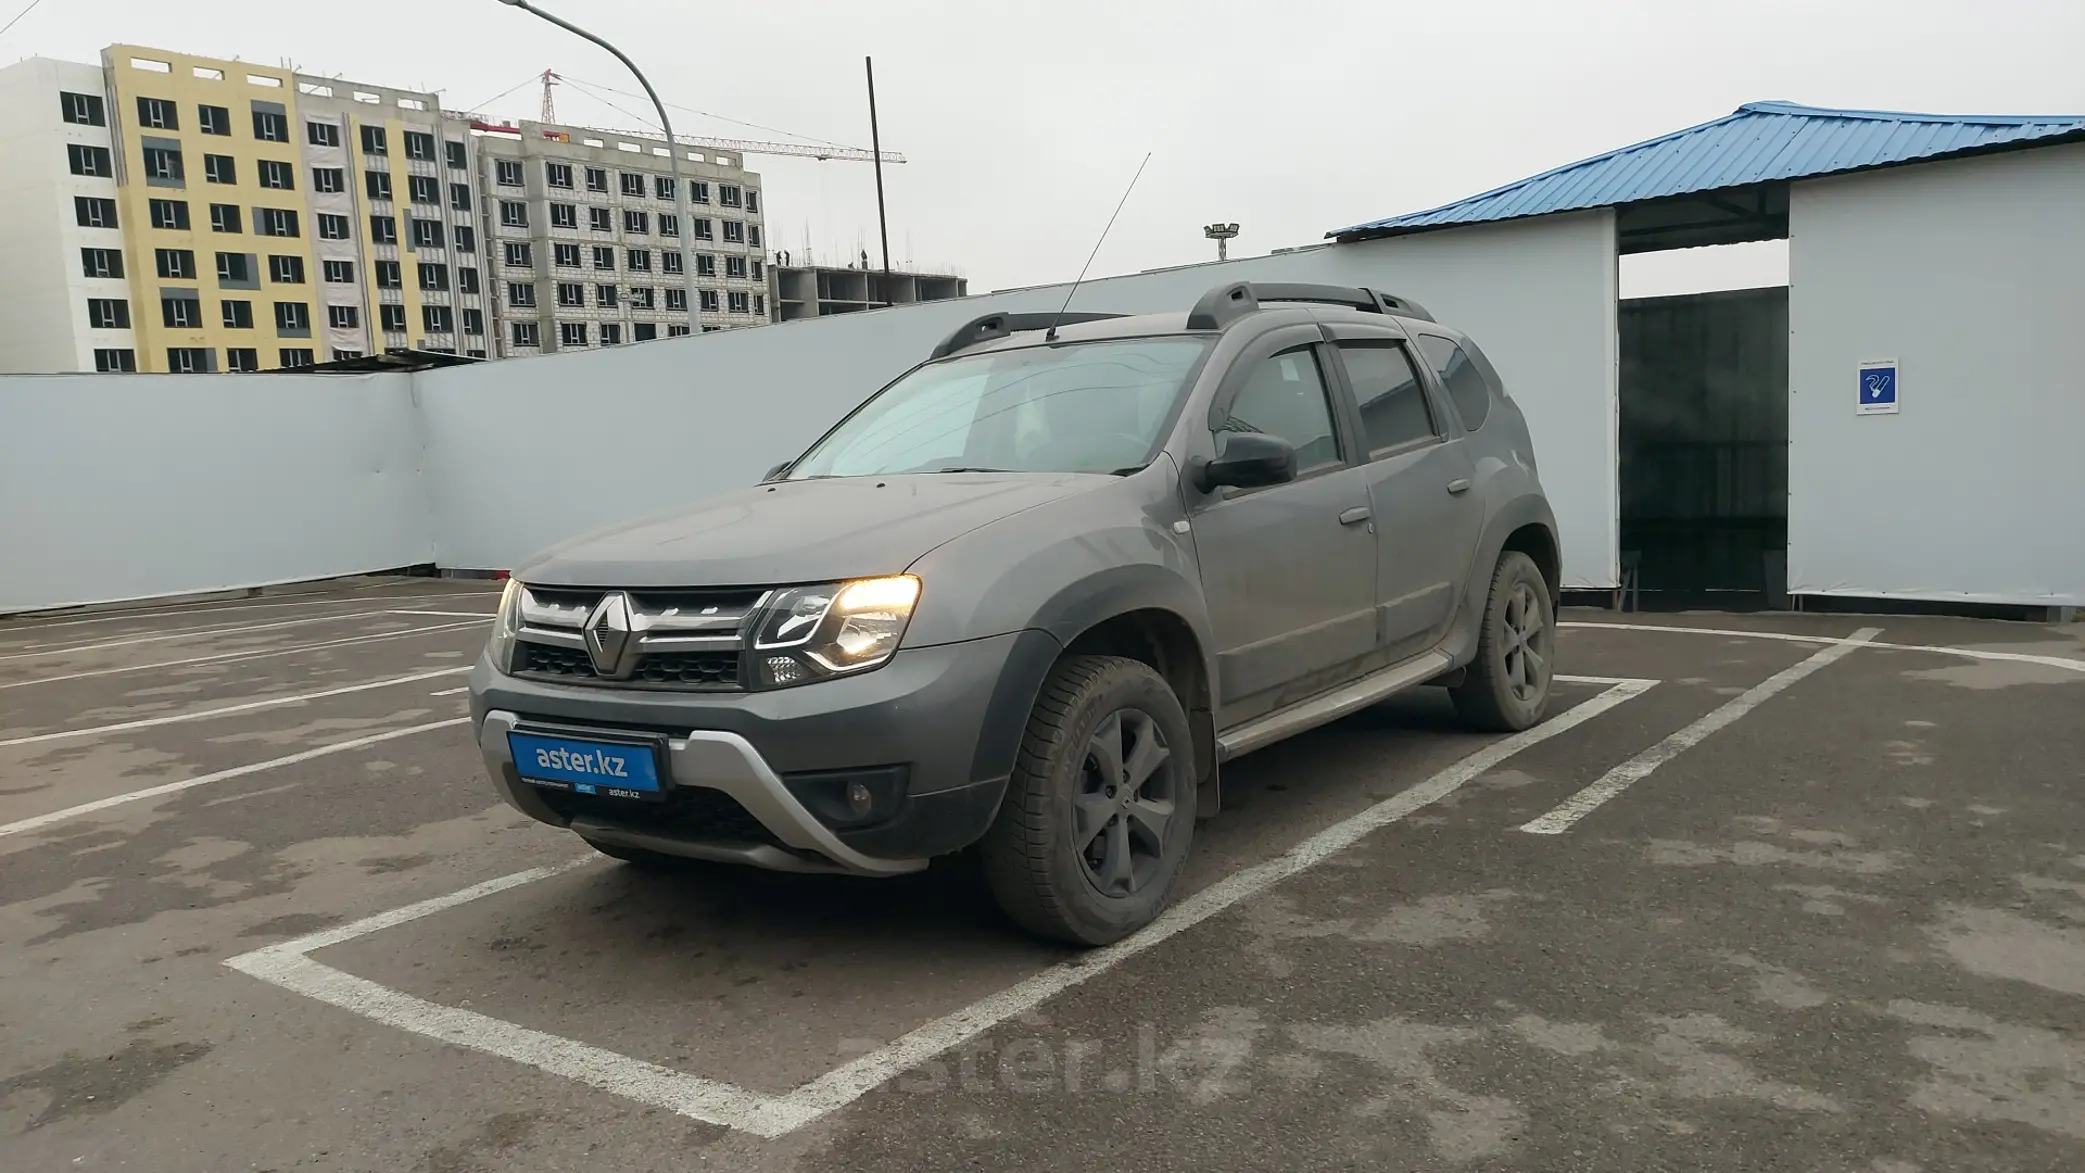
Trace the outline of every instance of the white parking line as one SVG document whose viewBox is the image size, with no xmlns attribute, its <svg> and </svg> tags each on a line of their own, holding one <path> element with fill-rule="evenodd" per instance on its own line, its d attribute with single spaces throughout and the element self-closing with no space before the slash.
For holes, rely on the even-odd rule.
<svg viewBox="0 0 2085 1173">
<path fill-rule="evenodd" d="M 411 735 L 466 723 L 468 718 L 450 719 L 397 729 L 331 744 L 277 758 L 109 797 L 0 826 L 0 838 L 31 831 L 80 816 L 135 802 L 156 798 L 210 784 L 357 749 Z"/>
<path fill-rule="evenodd" d="M 0 748 L 80 737 L 93 736 L 211 718 L 272 707 L 288 705 L 469 672 L 472 668 L 464 666 L 439 669 L 314 692 L 269 698 L 232 705 L 98 726 L 16 737 L 0 741 Z"/>
<path fill-rule="evenodd" d="M 461 598 L 478 597 L 497 598 L 498 591 L 481 589 L 418 592 L 384 595 L 356 595 L 351 593 L 323 592 L 291 600 L 259 603 L 201 604 L 168 607 L 144 611 L 117 611 L 95 616 L 65 620 L 41 621 L 33 614 L 17 620 L 0 619 L 0 630 L 42 630 L 132 620 L 226 613 L 240 611 L 315 606 L 328 604 L 353 605 L 375 602 L 436 600 L 454 597 Z"/>
<path fill-rule="evenodd" d="M 0 662 L 95 651 L 204 636 L 228 636 L 322 623 L 343 622 L 356 619 L 385 617 L 391 613 L 383 609 L 337 615 L 320 616 L 251 625 L 197 628 L 81 645 L 71 645 L 0 655 Z"/>
<path fill-rule="evenodd" d="M 388 613 L 396 615 L 447 617 L 472 618 L 483 620 L 490 620 L 497 617 L 495 612 L 466 612 L 439 610 L 412 610 L 394 609 Z"/>
<path fill-rule="evenodd" d="M 1142 931 L 1114 945 L 1085 953 L 898 1038 L 783 1095 L 771 1095 L 692 1075 L 463 1009 L 438 1005 L 313 961 L 311 953 L 559 874 L 596 856 L 524 872 L 231 958 L 224 964 L 264 981 L 408 1032 L 514 1061 L 677 1114 L 770 1138 L 790 1133 L 854 1101 L 902 1072 L 935 1057 L 1308 868 L 1317 865 L 1371 833 L 1435 802 L 1529 747 L 1565 732 L 1652 688 L 1656 680 L 1626 679 L 1529 730 L 1498 740 L 1418 784 L 1319 832 L 1276 858 L 1236 873 L 1182 900 Z"/>
<path fill-rule="evenodd" d="M 279 649 L 226 652 L 205 656 L 135 665 L 125 665 L 9 682 L 0 682 L 0 690 L 68 681 L 114 674 L 211 663 L 238 662 L 289 655 L 312 651 L 478 627 L 477 623 L 451 623 L 355 636 Z"/>
<path fill-rule="evenodd" d="M 464 686 L 431 692 L 429 695 L 436 697 L 455 695 L 469 691 L 469 686 Z"/>
<path fill-rule="evenodd" d="M 1585 816 L 1684 751 L 1740 719 L 1769 698 L 1873 640 L 1880 630 L 1869 626 L 1831 644 L 1806 659 L 1774 675 L 1611 770 L 1554 809 L 1518 828 L 1526 833 L 1550 835 L 1563 833 Z"/>
<path fill-rule="evenodd" d="M 1559 628 L 1704 635 L 1826 645 L 1842 642 L 1842 637 L 1805 635 L 1766 631 L 1590 621 L 1567 621 L 1558 623 Z M 1925 645 L 1884 642 L 1868 642 L 1865 646 L 1872 649 L 1929 653 L 1992 661 L 2026 663 L 2085 673 L 2085 658 L 1964 648 L 1942 645 Z"/>
</svg>

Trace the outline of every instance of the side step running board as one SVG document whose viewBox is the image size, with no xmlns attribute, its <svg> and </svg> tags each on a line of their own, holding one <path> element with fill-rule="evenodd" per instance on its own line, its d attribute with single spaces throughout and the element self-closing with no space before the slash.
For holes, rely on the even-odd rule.
<svg viewBox="0 0 2085 1173">
<path fill-rule="evenodd" d="M 1287 737 L 1345 716 L 1404 689 L 1442 675 L 1453 662 L 1447 653 L 1436 651 L 1376 673 L 1352 683 L 1289 706 L 1218 735 L 1219 759 L 1228 760 Z"/>
</svg>

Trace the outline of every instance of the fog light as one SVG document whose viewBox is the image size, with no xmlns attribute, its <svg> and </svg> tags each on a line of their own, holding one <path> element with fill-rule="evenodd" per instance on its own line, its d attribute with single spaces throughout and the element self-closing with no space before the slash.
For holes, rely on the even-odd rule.
<svg viewBox="0 0 2085 1173">
<path fill-rule="evenodd" d="M 777 686 L 797 683 L 808 678 L 809 672 L 798 660 L 788 656 L 774 656 L 766 658 L 766 666 L 769 679 L 772 684 Z"/>
<path fill-rule="evenodd" d="M 859 780 L 848 783 L 845 796 L 851 814 L 858 819 L 867 817 L 874 808 L 875 797 L 871 790 Z"/>
</svg>

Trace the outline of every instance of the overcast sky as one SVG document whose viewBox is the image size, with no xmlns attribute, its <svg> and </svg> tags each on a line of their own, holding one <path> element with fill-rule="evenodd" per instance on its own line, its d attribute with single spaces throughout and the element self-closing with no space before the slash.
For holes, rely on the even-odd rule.
<svg viewBox="0 0 2085 1173">
<path fill-rule="evenodd" d="M 910 162 L 885 168 L 893 262 L 964 271 L 976 291 L 1069 279 L 1078 270 L 1146 151 L 1151 161 L 1093 267 L 1098 275 L 1208 259 L 1202 224 L 1238 221 L 1234 256 L 1316 241 L 1330 228 L 1450 201 L 1560 164 L 1726 114 L 1749 99 L 1933 112 L 2085 113 L 2085 4 L 2077 0 L 1457 0 L 1451 3 L 1384 0 L 1071 0 L 1018 4 L 964 0 L 543 0 L 633 54 L 667 101 L 720 117 L 674 111 L 681 133 L 774 140 L 794 136 L 868 144 L 863 56 L 875 56 L 882 141 Z M 443 93 L 445 105 L 534 118 L 541 92 L 529 79 L 548 65 L 579 81 L 556 91 L 562 121 L 632 129 L 653 116 L 624 69 L 608 54 L 498 0 L 95 0 L 44 0 L 0 40 L 0 62 L 37 54 L 90 62 L 117 40 Z M 751 156 L 764 179 L 771 244 L 837 260 L 877 248 L 873 173 L 869 165 Z M 1772 247 L 1714 261 L 1682 255 L 1625 269 L 1625 295 L 1779 279 Z M 0 0 L 1 24 L 29 0 Z"/>
</svg>

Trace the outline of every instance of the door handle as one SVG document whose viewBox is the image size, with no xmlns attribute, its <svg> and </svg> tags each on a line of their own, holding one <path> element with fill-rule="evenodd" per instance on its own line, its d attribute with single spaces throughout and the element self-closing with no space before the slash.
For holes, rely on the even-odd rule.
<svg viewBox="0 0 2085 1173">
<path fill-rule="evenodd" d="M 1348 509 L 1340 513 L 1338 519 L 1341 525 L 1351 525 L 1367 521 L 1371 516 L 1371 508 L 1364 506 L 1356 506 Z"/>
<path fill-rule="evenodd" d="M 1447 490 L 1450 494 L 1460 494 L 1470 489 L 1472 484 L 1471 480 L 1467 478 L 1459 478 L 1448 483 Z"/>
</svg>

